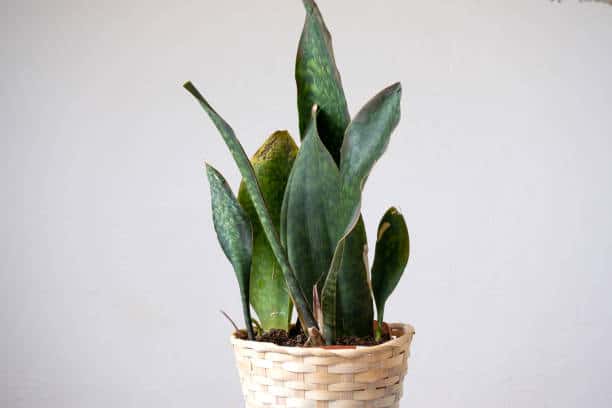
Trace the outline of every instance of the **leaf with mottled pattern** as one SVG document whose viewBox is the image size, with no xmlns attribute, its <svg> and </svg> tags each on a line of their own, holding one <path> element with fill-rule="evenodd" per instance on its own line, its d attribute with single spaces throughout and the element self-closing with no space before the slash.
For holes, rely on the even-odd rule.
<svg viewBox="0 0 612 408">
<path fill-rule="evenodd" d="M 240 205 L 223 176 L 215 169 L 207 163 L 206 168 L 210 186 L 213 220 L 218 239 L 223 251 L 233 267 L 239 284 L 244 318 L 249 340 L 254 338 L 250 309 L 249 298 L 250 273 L 252 257 L 253 243 L 252 228 L 249 218 Z"/>
<path fill-rule="evenodd" d="M 258 217 L 243 180 L 239 189 L 238 200 L 248 215 L 253 226 L 253 259 L 251 271 L 250 301 L 261 322 L 263 329 L 283 329 L 288 331 L 291 317 L 292 305 L 281 269 L 275 257 Z M 293 139 L 287 131 L 276 131 L 268 138 L 252 157 L 251 161 L 266 204 L 275 227 L 280 229 L 280 216 L 283 197 L 288 177 L 294 162 L 298 149 Z"/>
<path fill-rule="evenodd" d="M 350 121 L 350 117 L 339 73 L 336 64 L 332 44 L 331 36 L 326 26 L 316 3 L 312 0 L 303 0 L 306 11 L 306 17 L 298 48 L 295 69 L 295 76 L 297 87 L 300 136 L 304 140 L 311 118 L 311 110 L 313 105 L 318 105 L 320 110 L 318 121 L 319 134 L 323 143 L 338 165 L 340 158 L 340 150 L 345 130 Z"/>
</svg>

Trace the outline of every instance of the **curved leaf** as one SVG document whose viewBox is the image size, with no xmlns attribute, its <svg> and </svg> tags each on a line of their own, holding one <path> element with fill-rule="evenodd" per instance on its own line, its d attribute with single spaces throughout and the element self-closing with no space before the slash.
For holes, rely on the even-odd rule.
<svg viewBox="0 0 612 408">
<path fill-rule="evenodd" d="M 384 309 L 386 301 L 397 285 L 403 273 L 409 257 L 409 237 L 408 232 L 404 218 L 393 206 L 384 215 L 379 223 L 374 261 L 372 268 L 372 287 L 377 309 L 377 318 L 380 326 L 384 320 Z"/>
<path fill-rule="evenodd" d="M 248 215 L 253 226 L 253 260 L 251 270 L 250 301 L 260 320 L 262 326 L 266 331 L 273 328 L 288 330 L 291 317 L 292 305 L 281 269 L 260 223 L 255 209 L 243 181 L 239 189 L 238 200 Z M 287 131 L 277 131 L 272 134 L 257 151 L 251 160 L 264 199 L 276 229 L 280 229 L 280 216 L 283 197 L 289 174 L 293 165 L 298 149 L 294 141 Z"/>
<path fill-rule="evenodd" d="M 313 105 L 318 105 L 320 110 L 318 125 L 322 142 L 333 157 L 335 162 L 339 164 L 340 156 L 340 150 L 345 130 L 350 121 L 350 117 L 341 81 L 340 75 L 336 66 L 331 37 L 318 8 L 314 0 L 303 0 L 306 11 L 306 18 L 298 48 L 295 70 L 298 98 L 299 127 L 302 140 L 306 138 L 306 134 L 311 118 L 311 110 Z"/>
<path fill-rule="evenodd" d="M 373 166 L 387 148 L 391 134 L 399 122 L 400 116 L 401 84 L 397 83 L 382 90 L 369 101 L 359 112 L 349 125 L 342 145 L 340 170 L 343 183 L 347 189 L 358 190 L 362 189 Z"/>
<path fill-rule="evenodd" d="M 318 333 L 318 326 L 312 313 L 311 304 L 307 302 L 304 293 L 299 284 L 280 241 L 276 230 L 267 208 L 257 181 L 255 173 L 244 150 L 238 141 L 232 128 L 217 113 L 204 98 L 192 83 L 188 82 L 183 85 L 197 100 L 216 126 L 229 149 L 240 171 L 264 231 L 282 271 L 293 302 L 296 308 L 302 327 L 306 333 Z M 310 338 L 313 344 L 319 344 L 321 338 Z"/>
<path fill-rule="evenodd" d="M 219 242 L 226 256 L 233 266 L 239 285 L 243 307 L 243 311 L 246 328 L 250 339 L 254 338 L 249 302 L 249 284 L 253 244 L 252 227 L 248 217 L 241 207 L 224 178 L 217 170 L 207 164 L 206 168 L 210 186 L 213 220 Z"/>
</svg>

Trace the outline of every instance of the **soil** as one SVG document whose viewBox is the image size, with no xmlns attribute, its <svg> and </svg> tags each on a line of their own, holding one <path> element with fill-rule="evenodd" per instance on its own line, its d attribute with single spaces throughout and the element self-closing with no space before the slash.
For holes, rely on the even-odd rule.
<svg viewBox="0 0 612 408">
<path fill-rule="evenodd" d="M 303 333 L 300 326 L 293 325 L 289 332 L 279 329 L 273 329 L 264 332 L 256 336 L 254 340 L 260 342 L 269 342 L 280 346 L 299 347 L 304 347 L 309 337 Z M 381 341 L 376 341 L 373 336 L 362 337 L 352 336 L 338 337 L 334 346 L 326 346 L 324 347 L 351 346 L 372 346 L 381 344 L 389 341 L 391 337 L 388 330 L 384 330 Z M 237 333 L 237 337 L 246 339 L 246 334 L 242 331 Z"/>
</svg>

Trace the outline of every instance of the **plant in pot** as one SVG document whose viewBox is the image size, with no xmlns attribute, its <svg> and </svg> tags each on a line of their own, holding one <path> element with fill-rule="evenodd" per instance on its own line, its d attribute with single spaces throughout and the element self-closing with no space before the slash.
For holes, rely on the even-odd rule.
<svg viewBox="0 0 612 408">
<path fill-rule="evenodd" d="M 405 220 L 395 208 L 389 208 L 379 223 L 370 280 L 368 269 L 368 249 L 364 224 L 361 214 L 361 192 L 373 165 L 381 157 L 400 118 L 401 85 L 397 83 L 379 91 L 351 120 L 333 53 L 330 34 L 314 1 L 304 0 L 306 18 L 298 49 L 295 71 L 301 146 L 285 131 L 274 132 L 249 160 L 232 129 L 189 81 L 184 86 L 197 100 L 212 120 L 229 149 L 243 178 L 236 197 L 220 172 L 207 164 L 206 169 L 210 186 L 214 225 L 221 247 L 232 265 L 240 287 L 245 329 L 235 331 L 232 339 L 247 407 L 391 407 L 399 405 L 413 330 L 408 324 L 383 324 L 385 303 L 399 281 L 408 260 L 409 240 Z M 291 325 L 292 310 L 297 311 L 297 324 Z M 251 316 L 251 306 L 257 315 L 257 320 Z M 374 303 L 378 314 L 374 321 Z"/>
</svg>

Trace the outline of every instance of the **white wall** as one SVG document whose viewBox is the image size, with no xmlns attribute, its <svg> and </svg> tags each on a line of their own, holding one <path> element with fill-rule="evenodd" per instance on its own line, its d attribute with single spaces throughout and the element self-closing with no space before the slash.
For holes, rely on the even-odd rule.
<svg viewBox="0 0 612 408">
<path fill-rule="evenodd" d="M 234 127 L 249 153 L 274 129 L 287 128 L 297 137 L 293 61 L 304 14 L 299 0 L 162 2 L 158 1 L 8 1 L 0 15 L 0 111 L 2 206 L 0 297 L 0 406 L 13 408 L 180 407 L 241 406 L 239 384 L 227 338 L 231 329 L 217 309 L 241 318 L 237 286 L 213 234 L 203 160 L 211 161 L 236 185 L 239 176 L 221 139 L 195 102 L 179 85 L 191 78 Z M 387 318 L 411 322 L 417 329 L 403 407 L 611 407 L 612 277 L 612 7 L 595 3 L 535 1 L 319 1 L 335 39 L 336 53 L 352 113 L 381 87 L 401 79 L 404 89 L 403 118 L 388 151 L 367 183 L 364 212 L 371 240 L 385 207 L 398 204 L 406 215 L 412 239 L 412 258 L 404 278 L 388 306 Z"/>
</svg>

